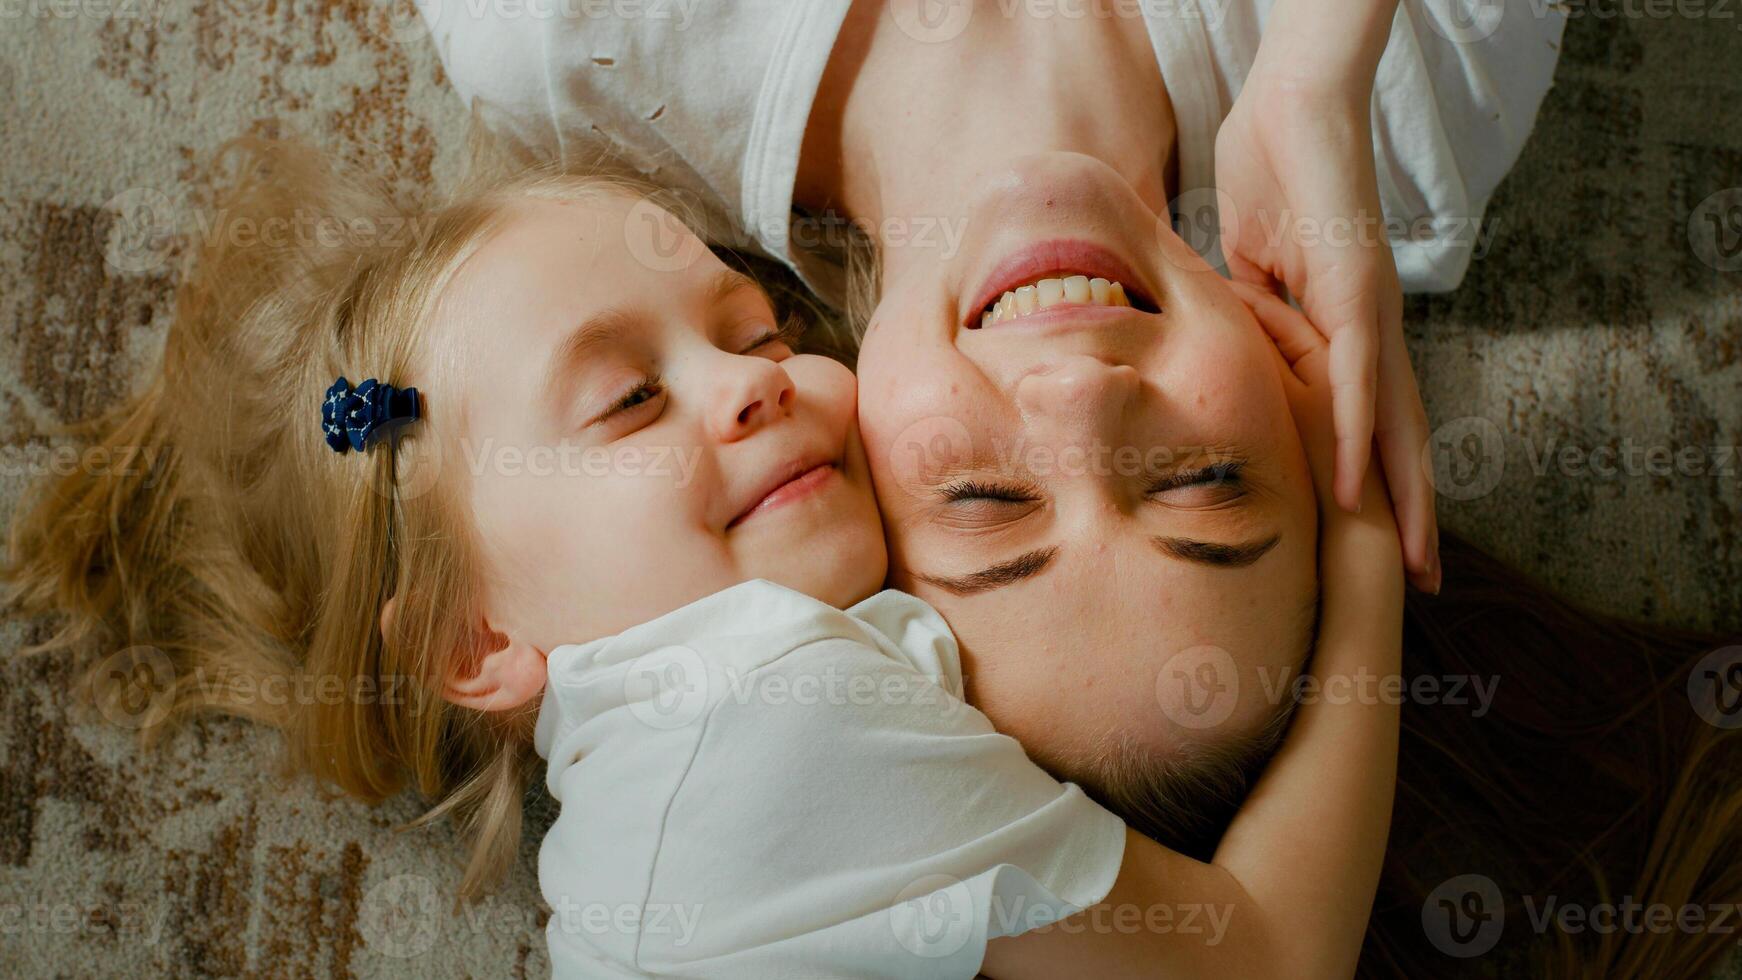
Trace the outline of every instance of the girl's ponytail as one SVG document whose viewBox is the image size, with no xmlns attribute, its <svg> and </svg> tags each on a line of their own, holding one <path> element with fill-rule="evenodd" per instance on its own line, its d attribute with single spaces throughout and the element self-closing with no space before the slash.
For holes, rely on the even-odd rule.
<svg viewBox="0 0 1742 980">
<path fill-rule="evenodd" d="M 420 824 L 452 813 L 471 845 L 461 895 L 476 898 L 517 856 L 521 803 L 533 761 L 528 712 L 495 717 L 457 708 L 440 696 L 449 674 L 477 641 L 476 563 L 461 468 L 444 447 L 461 406 L 434 400 L 432 416 L 359 453 L 337 454 L 323 440 L 321 404 L 336 376 L 446 391 L 453 353 L 423 349 L 421 334 L 444 284 L 500 220 L 502 202 L 517 194 L 582 197 L 602 190 L 599 178 L 533 171 L 513 174 L 481 137 L 474 145 L 473 176 L 453 202 L 435 209 L 403 210 L 383 183 L 336 167 L 326 156 L 293 142 L 245 137 L 222 150 L 213 168 L 224 176 L 179 291 L 160 373 L 124 408 L 71 431 L 85 443 L 85 467 L 43 483 L 12 523 L 9 555 L 0 569 L 0 598 L 24 614 L 61 614 L 60 623 L 33 651 L 98 654 L 87 681 L 101 704 L 119 708 L 148 740 L 196 711 L 214 710 L 275 725 L 286 732 L 287 762 L 367 802 L 414 789 L 435 807 Z"/>
<path fill-rule="evenodd" d="M 24 654 L 98 653 L 82 684 L 109 720 L 138 729 L 149 743 L 194 712 L 212 709 L 282 727 L 289 720 L 284 701 L 256 696 L 291 676 L 295 658 L 271 631 L 283 608 L 281 598 L 222 537 L 222 514 L 200 503 L 207 490 L 190 470 L 171 414 L 177 405 L 161 375 L 124 408 L 91 422 L 66 428 L 66 434 L 83 443 L 76 467 L 43 483 L 23 504 L 10 529 L 9 553 L 0 574 L 0 594 L 7 608 L 30 615 L 61 614 L 47 638 L 25 649 Z"/>
</svg>

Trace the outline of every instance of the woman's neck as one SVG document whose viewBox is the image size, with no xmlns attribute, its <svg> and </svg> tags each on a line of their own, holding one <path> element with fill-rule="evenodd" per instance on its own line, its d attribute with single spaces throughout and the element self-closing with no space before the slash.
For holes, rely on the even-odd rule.
<svg viewBox="0 0 1742 980">
<path fill-rule="evenodd" d="M 888 233 L 892 222 L 939 219 L 954 216 L 966 194 L 1011 157 L 1044 152 L 1076 152 L 1096 157 L 1119 171 L 1158 214 L 1165 213 L 1175 132 L 1172 112 L 1142 15 L 1119 16 L 1086 4 L 1081 15 L 1034 17 L 1021 2 L 976 5 L 957 35 L 948 19 L 938 30 L 898 21 L 885 4 L 856 2 L 842 29 L 812 109 L 794 195 L 795 203 L 815 213 L 833 211 Z"/>
</svg>

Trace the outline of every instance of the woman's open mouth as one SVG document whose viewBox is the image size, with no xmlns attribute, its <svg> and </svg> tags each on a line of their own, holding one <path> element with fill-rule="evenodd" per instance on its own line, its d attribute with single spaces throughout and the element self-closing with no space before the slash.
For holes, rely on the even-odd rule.
<svg viewBox="0 0 1742 980">
<path fill-rule="evenodd" d="M 979 329 L 1020 319 L 1061 305 L 1131 308 L 1136 308 L 1121 282 L 1079 274 L 1060 278 L 1044 278 L 1004 293 L 997 302 L 982 312 Z"/>
<path fill-rule="evenodd" d="M 1059 241 L 1042 243 L 1012 257 L 997 269 L 980 296 L 980 306 L 968 315 L 966 329 L 979 329 L 1012 322 L 1061 307 L 1131 309 L 1150 314 L 1160 312 L 1157 302 L 1138 284 L 1138 277 L 1124 261 L 1105 248 L 1087 242 Z"/>
</svg>

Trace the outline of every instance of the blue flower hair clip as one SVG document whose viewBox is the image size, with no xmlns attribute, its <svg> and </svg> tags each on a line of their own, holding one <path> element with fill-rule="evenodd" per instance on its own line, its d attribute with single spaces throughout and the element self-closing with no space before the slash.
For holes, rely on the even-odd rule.
<svg viewBox="0 0 1742 980">
<path fill-rule="evenodd" d="M 420 399 L 416 388 L 399 389 L 370 378 L 353 389 L 344 377 L 339 377 L 327 391 L 322 406 L 322 425 L 326 443 L 340 455 L 352 449 L 362 451 L 384 431 L 395 425 L 416 420 L 420 414 Z"/>
</svg>

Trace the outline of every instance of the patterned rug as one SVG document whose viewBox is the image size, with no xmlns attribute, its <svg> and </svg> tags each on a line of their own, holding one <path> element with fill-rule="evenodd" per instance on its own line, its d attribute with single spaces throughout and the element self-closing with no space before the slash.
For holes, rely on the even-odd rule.
<svg viewBox="0 0 1742 980">
<path fill-rule="evenodd" d="M 1742 625 L 1742 315 L 1742 23 L 1723 16 L 1645 16 L 1654 5 L 1604 5 L 1608 19 L 1574 11 L 1557 80 L 1523 160 L 1492 203 L 1485 249 L 1459 293 L 1410 301 L 1407 329 L 1449 472 L 1440 503 L 1442 521 L 1582 602 L 1665 623 Z M 46 428 L 114 405 L 156 355 L 170 315 L 176 247 L 118 248 L 139 212 L 183 214 L 205 154 L 230 135 L 285 127 L 359 160 L 391 164 L 407 190 L 455 178 L 465 117 L 409 4 L 378 8 L 357 0 L 43 0 L 9 6 L 0 40 L 0 308 L 0 514 L 9 511 L 24 485 L 58 464 Z M 244 723 L 208 719 L 143 754 L 126 727 L 68 699 L 69 663 L 0 656 L 0 976 L 456 976 L 547 975 L 533 856 L 550 807 L 536 800 L 522 863 L 501 895 L 451 915 L 459 849 L 449 828 L 396 832 L 420 807 L 409 797 L 376 809 L 323 797 L 307 783 L 276 778 L 277 736 Z M 0 649 L 9 654 L 42 630 L 37 622 L 0 625 Z"/>
</svg>

